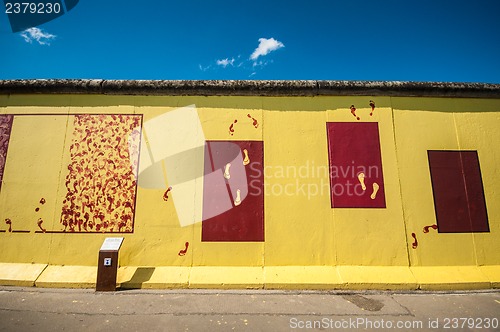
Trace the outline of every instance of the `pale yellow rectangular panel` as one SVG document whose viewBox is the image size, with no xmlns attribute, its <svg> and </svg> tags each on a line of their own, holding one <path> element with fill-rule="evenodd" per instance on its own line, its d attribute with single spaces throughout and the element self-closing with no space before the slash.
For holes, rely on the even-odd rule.
<svg viewBox="0 0 500 332">
<path fill-rule="evenodd" d="M 395 149 L 392 111 L 390 107 L 390 101 L 388 97 L 358 97 L 342 97 L 331 105 L 336 105 L 340 107 L 327 110 L 328 122 L 351 122 L 355 123 L 374 122 L 378 124 L 386 203 L 386 208 L 337 208 L 331 210 L 335 227 L 335 237 L 337 261 L 338 265 L 370 265 L 383 266 L 394 265 L 408 265 L 408 257 L 405 234 L 399 178 L 398 162 Z M 356 110 L 350 109 L 352 104 Z"/>
<path fill-rule="evenodd" d="M 64 150 L 64 144 L 68 117 L 63 115 L 24 115 L 14 117 L 0 198 L 0 219 L 5 226 L 5 220 L 9 219 L 11 223 L 12 233 L 3 233 L 5 240 L 0 242 L 2 247 L 2 256 L 4 261 L 13 261 L 15 256 L 18 261 L 43 263 L 47 262 L 51 240 L 51 235 L 47 233 L 34 233 L 44 230 L 52 230 L 58 222 L 54 217 L 57 207 L 58 188 Z M 17 233 L 22 231 L 30 233 Z"/>
<path fill-rule="evenodd" d="M 336 226 L 331 217 L 326 129 L 326 112 L 290 112 L 264 111 L 264 157 L 265 265 L 335 265 L 335 234 Z"/>
<path fill-rule="evenodd" d="M 436 112 L 413 110 L 394 110 L 394 117 L 396 145 L 404 213 L 406 226 L 406 233 L 410 255 L 411 265 L 416 266 L 451 265 L 471 265 L 476 264 L 472 234 L 468 233 L 461 234 L 457 233 L 438 234 L 436 230 L 429 228 L 429 232 L 424 233 L 424 227 L 436 224 L 433 195 L 427 151 L 432 150 L 458 150 L 459 148 L 454 118 L 454 114 L 450 112 Z M 413 97 L 414 107 L 428 107 L 428 102 Z M 436 100 L 437 105 L 441 108 L 445 108 L 447 100 Z M 448 99 L 449 107 L 453 108 L 454 102 Z M 416 242 L 411 233 L 415 234 Z"/>
<path fill-rule="evenodd" d="M 500 263 L 500 241 L 497 239 L 500 234 L 500 190 L 500 171 L 499 167 L 500 163 L 500 112 L 474 112 L 476 108 L 483 109 L 480 107 L 474 108 L 470 104 L 470 113 L 456 113 L 455 118 L 460 148 L 464 150 L 477 150 L 479 161 L 489 226 L 490 232 L 473 234 L 474 241 L 477 257 L 477 265 L 494 265 Z M 500 104 L 497 109 L 500 110 Z"/>
</svg>

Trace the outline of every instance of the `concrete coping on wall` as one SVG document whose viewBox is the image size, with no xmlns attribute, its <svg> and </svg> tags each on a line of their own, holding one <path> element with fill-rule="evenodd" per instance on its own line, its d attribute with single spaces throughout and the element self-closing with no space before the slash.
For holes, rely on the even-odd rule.
<svg viewBox="0 0 500 332">
<path fill-rule="evenodd" d="M 82 94 L 127 95 L 204 96 L 354 96 L 390 96 L 413 97 L 451 97 L 474 98 L 500 98 L 500 84 L 476 83 L 415 82 L 385 81 L 336 81 L 314 80 L 115 80 L 93 79 L 25 79 L 21 80 L 0 80 L 0 94 Z"/>
</svg>

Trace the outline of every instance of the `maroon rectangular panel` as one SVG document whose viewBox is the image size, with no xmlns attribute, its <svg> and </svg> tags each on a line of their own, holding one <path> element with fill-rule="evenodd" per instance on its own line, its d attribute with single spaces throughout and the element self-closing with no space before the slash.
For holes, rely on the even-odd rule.
<svg viewBox="0 0 500 332">
<path fill-rule="evenodd" d="M 439 233 L 484 232 L 489 232 L 489 227 L 478 156 L 476 151 L 437 151 L 429 150 L 428 155 L 429 165 L 433 191 L 435 210 L 438 228 Z"/>
<path fill-rule="evenodd" d="M 259 242 L 264 241 L 264 185 L 263 162 L 263 141 L 208 141 L 205 152 L 205 164 L 202 235 L 202 242 Z M 223 177 L 228 164 L 230 164 L 229 172 L 229 178 Z M 238 203 L 238 194 L 241 199 Z"/>
<path fill-rule="evenodd" d="M 331 122 L 327 124 L 331 202 L 331 208 L 385 208 L 386 206 L 379 136 L 378 123 Z"/>
<path fill-rule="evenodd" d="M 10 137 L 12 127 L 13 119 L 13 115 L 0 115 L 0 189 L 2 183 L 5 166 Z"/>
</svg>

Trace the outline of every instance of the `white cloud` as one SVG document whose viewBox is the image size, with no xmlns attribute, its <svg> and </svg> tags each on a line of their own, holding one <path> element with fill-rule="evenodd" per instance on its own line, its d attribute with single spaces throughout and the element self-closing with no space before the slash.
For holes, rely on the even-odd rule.
<svg viewBox="0 0 500 332">
<path fill-rule="evenodd" d="M 285 45 L 281 42 L 273 38 L 268 39 L 264 38 L 259 38 L 259 44 L 258 46 L 251 55 L 250 59 L 255 61 L 260 56 L 264 56 L 273 51 L 277 50 L 277 49 L 285 47 Z"/>
<path fill-rule="evenodd" d="M 202 71 L 206 71 L 211 68 L 211 65 L 209 65 L 205 67 L 203 67 L 200 63 L 199 65 L 199 69 Z"/>
<path fill-rule="evenodd" d="M 235 59 L 233 58 L 230 59 L 228 58 L 220 60 L 218 60 L 216 61 L 217 65 L 221 66 L 225 68 L 229 65 L 233 66 L 234 64 Z"/>
<path fill-rule="evenodd" d="M 257 61 L 254 61 L 252 65 L 253 68 L 259 67 L 262 68 L 268 65 L 269 64 L 275 62 L 272 60 L 261 60 Z"/>
<path fill-rule="evenodd" d="M 31 44 L 33 40 L 37 41 L 40 45 L 50 45 L 49 41 L 56 38 L 56 36 L 49 33 L 43 32 L 41 29 L 34 27 L 27 29 L 20 34 L 24 39 L 27 42 Z"/>
</svg>

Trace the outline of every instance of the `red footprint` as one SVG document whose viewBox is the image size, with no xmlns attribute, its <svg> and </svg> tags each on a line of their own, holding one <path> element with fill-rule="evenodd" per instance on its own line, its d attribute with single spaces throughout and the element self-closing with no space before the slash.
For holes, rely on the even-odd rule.
<svg viewBox="0 0 500 332">
<path fill-rule="evenodd" d="M 189 246 L 189 242 L 185 242 L 185 249 L 179 251 L 178 255 L 180 256 L 184 256 L 187 252 Z"/>
<path fill-rule="evenodd" d="M 9 228 L 8 231 L 11 232 L 12 232 L 12 223 L 10 219 L 8 218 L 6 218 L 5 221 L 8 226 L 9 224 Z"/>
<path fill-rule="evenodd" d="M 235 119 L 233 123 L 230 125 L 229 130 L 229 134 L 232 136 L 234 133 L 234 124 L 238 123 L 237 122 L 237 119 Z"/>
<path fill-rule="evenodd" d="M 360 116 L 359 118 L 356 114 L 356 107 L 355 109 L 354 105 L 351 105 L 350 107 L 351 113 L 353 116 L 357 118 L 357 120 L 360 120 Z"/>
<path fill-rule="evenodd" d="M 166 201 L 168 201 L 168 194 L 172 189 L 172 187 L 168 187 L 168 188 L 165 192 L 163 196 L 163 200 Z"/>
<path fill-rule="evenodd" d="M 43 233 L 47 232 L 45 231 L 47 230 L 42 227 L 42 225 L 43 221 L 40 217 L 37 223 L 38 227 L 40 228 Z"/>
<path fill-rule="evenodd" d="M 375 108 L 375 104 L 374 101 L 370 100 L 369 103 L 369 105 L 371 106 L 371 110 L 370 115 L 371 117 L 373 113 Z"/>
<path fill-rule="evenodd" d="M 439 227 L 435 224 L 427 226 L 426 225 L 423 229 L 423 233 L 427 233 L 429 232 L 429 228 L 431 228 L 435 230 L 439 229 L 437 228 Z"/>
<path fill-rule="evenodd" d="M 256 128 L 258 128 L 259 125 L 257 120 L 254 118 L 249 114 L 246 115 L 253 120 L 253 126 Z"/>
<path fill-rule="evenodd" d="M 412 248 L 415 249 L 418 247 L 418 242 L 417 240 L 416 235 L 417 234 L 413 233 L 411 234 L 414 239 L 414 242 L 412 244 Z"/>
<path fill-rule="evenodd" d="M 46 202 L 47 201 L 43 198 L 41 198 L 39 202 L 41 205 L 45 204 Z M 41 209 L 38 207 L 36 209 L 35 207 L 35 212 L 37 212 Z"/>
</svg>

